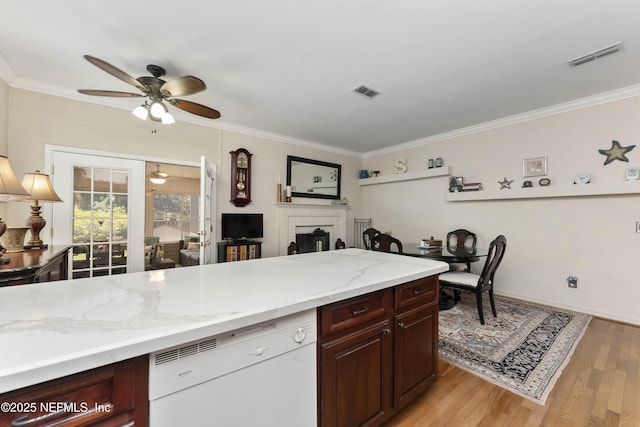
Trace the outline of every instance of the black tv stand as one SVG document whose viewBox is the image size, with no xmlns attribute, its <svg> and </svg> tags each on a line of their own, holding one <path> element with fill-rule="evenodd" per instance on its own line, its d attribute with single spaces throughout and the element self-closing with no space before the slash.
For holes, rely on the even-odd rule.
<svg viewBox="0 0 640 427">
<path fill-rule="evenodd" d="M 261 258 L 261 246 L 262 242 L 246 239 L 238 239 L 236 240 L 226 240 L 217 244 L 218 248 L 218 262 L 227 262 L 248 260 Z"/>
</svg>

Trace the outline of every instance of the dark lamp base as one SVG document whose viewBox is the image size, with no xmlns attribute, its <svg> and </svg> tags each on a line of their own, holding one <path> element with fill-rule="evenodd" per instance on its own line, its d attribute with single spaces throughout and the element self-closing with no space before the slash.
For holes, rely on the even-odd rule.
<svg viewBox="0 0 640 427">
<path fill-rule="evenodd" d="M 48 248 L 48 244 L 44 244 L 32 245 L 27 244 L 22 247 L 26 250 L 39 249 L 46 249 Z"/>
</svg>

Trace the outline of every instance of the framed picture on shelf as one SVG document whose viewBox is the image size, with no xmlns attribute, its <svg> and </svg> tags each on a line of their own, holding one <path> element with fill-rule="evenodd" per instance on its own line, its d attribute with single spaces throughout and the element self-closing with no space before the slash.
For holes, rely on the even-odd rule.
<svg viewBox="0 0 640 427">
<path fill-rule="evenodd" d="M 462 191 L 463 183 L 464 182 L 463 177 L 459 176 L 453 176 L 451 177 L 450 178 L 450 182 L 449 191 L 451 192 L 455 192 Z"/>
<path fill-rule="evenodd" d="M 547 175 L 547 157 L 536 157 L 538 158 L 524 159 L 523 162 L 523 177 L 530 177 L 543 176 Z"/>
</svg>

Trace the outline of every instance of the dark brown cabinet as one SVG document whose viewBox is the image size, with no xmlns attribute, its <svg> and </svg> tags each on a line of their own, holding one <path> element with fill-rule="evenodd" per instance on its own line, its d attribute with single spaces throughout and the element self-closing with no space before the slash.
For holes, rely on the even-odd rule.
<svg viewBox="0 0 640 427">
<path fill-rule="evenodd" d="M 64 280 L 68 279 L 68 260 L 69 246 L 50 246 L 46 249 L 34 249 L 13 253 L 7 253 L 2 256 L 5 258 L 10 258 L 10 262 L 0 265 L 0 287 L 5 286 L 17 285 Z"/>
<path fill-rule="evenodd" d="M 437 379 L 438 313 L 438 276 L 433 276 L 400 285 L 394 288 L 350 299 L 323 307 L 319 310 L 319 326 L 320 330 L 318 368 L 319 390 L 319 426 L 380 426 L 398 411 L 425 391 Z"/>
<path fill-rule="evenodd" d="M 321 336 L 319 353 L 320 411 L 320 426 L 350 427 L 365 425 L 376 425 L 388 419 L 392 413 L 393 338 L 391 334 L 392 293 L 388 290 L 350 299 L 321 308 L 320 312 Z"/>
<path fill-rule="evenodd" d="M 125 426 L 148 426 L 148 356 L 141 356 L 135 358 L 25 388 L 0 395 L 0 402 L 9 402 L 9 406 L 0 412 L 0 425 L 5 426 L 13 425 L 28 426 Z"/>
</svg>

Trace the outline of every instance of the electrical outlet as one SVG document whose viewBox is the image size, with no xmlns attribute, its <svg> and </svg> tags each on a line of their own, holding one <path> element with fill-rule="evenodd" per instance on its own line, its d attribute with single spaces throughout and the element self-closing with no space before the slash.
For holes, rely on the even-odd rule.
<svg viewBox="0 0 640 427">
<path fill-rule="evenodd" d="M 639 221 L 637 222 L 636 223 L 636 233 L 640 233 L 640 221 Z"/>
<path fill-rule="evenodd" d="M 567 283 L 569 288 L 577 288 L 577 286 L 578 278 L 575 276 L 569 276 L 567 279 Z"/>
</svg>

